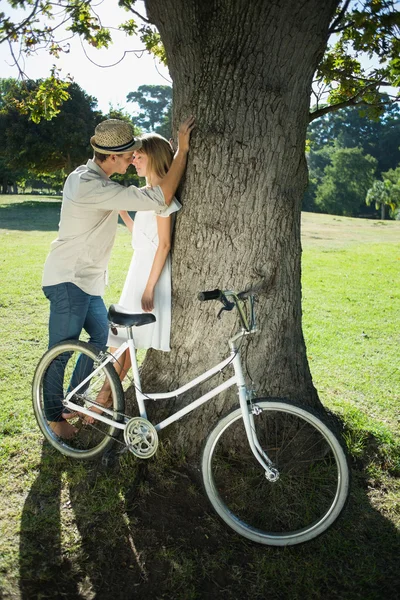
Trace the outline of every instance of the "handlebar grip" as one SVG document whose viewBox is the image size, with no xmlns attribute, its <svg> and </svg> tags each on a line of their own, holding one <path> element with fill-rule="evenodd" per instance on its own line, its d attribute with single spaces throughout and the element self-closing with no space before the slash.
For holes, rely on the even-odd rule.
<svg viewBox="0 0 400 600">
<path fill-rule="evenodd" d="M 216 289 L 214 290 L 199 292 L 198 295 L 198 299 L 201 301 L 207 301 L 211 300 L 220 299 L 221 293 L 220 289 Z"/>
</svg>

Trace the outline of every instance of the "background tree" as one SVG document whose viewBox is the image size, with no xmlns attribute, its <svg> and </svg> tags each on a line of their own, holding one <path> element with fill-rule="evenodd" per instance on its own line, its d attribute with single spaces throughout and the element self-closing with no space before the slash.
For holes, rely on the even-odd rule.
<svg viewBox="0 0 400 600">
<path fill-rule="evenodd" d="M 0 130 L 3 143 L 0 149 L 0 154 L 9 170 L 28 169 L 34 173 L 50 173 L 63 170 L 66 175 L 77 166 L 86 161 L 91 152 L 89 140 L 96 125 L 102 117 L 101 113 L 96 110 L 97 100 L 88 95 L 75 83 L 69 85 L 69 99 L 64 102 L 57 117 L 51 121 L 42 120 L 38 123 L 33 122 L 27 114 L 21 113 L 19 106 L 24 103 L 33 90 L 40 86 L 40 81 L 18 82 L 14 80 L 6 84 L 0 95 Z"/>
<path fill-rule="evenodd" d="M 376 177 L 382 177 L 384 171 L 397 165 L 400 160 L 400 113 L 397 105 L 392 105 L 377 117 L 372 118 L 365 113 L 365 109 L 355 108 L 346 108 L 339 111 L 326 114 L 319 119 L 311 122 L 308 128 L 307 136 L 309 141 L 309 148 L 307 155 L 310 182 L 303 200 L 303 209 L 310 211 L 324 211 L 323 203 L 316 201 L 317 196 L 325 195 L 327 190 L 323 192 L 319 188 L 323 181 L 325 169 L 331 163 L 334 153 L 340 148 L 359 148 L 364 155 L 370 155 L 377 160 Z M 342 214 L 340 196 L 337 197 L 337 206 L 335 210 L 335 199 L 334 195 L 335 186 L 334 182 L 329 186 L 332 192 L 329 203 L 330 207 L 329 212 Z M 353 213 L 354 217 L 369 212 L 373 216 L 373 207 L 367 209 L 362 201 L 359 213 Z M 359 172 L 359 179 L 360 183 L 364 178 L 364 172 Z M 366 184 L 370 181 L 366 173 Z M 346 193 L 344 189 L 341 198 Z M 353 210 L 357 205 L 353 203 Z"/>
<path fill-rule="evenodd" d="M 140 113 L 134 116 L 134 124 L 146 132 L 156 131 L 168 139 L 171 137 L 171 129 L 170 125 L 172 100 L 172 87 L 165 85 L 143 85 L 138 88 L 136 92 L 130 92 L 127 96 L 127 101 L 138 103 Z"/>
<path fill-rule="evenodd" d="M 373 202 L 377 210 L 380 209 L 381 211 L 381 219 L 383 220 L 385 217 L 385 206 L 389 206 L 395 208 L 391 201 L 391 196 L 390 189 L 392 186 L 391 182 L 388 181 L 384 182 L 378 180 L 373 183 L 372 187 L 368 191 L 366 197 L 366 204 L 370 206 Z"/>
<path fill-rule="evenodd" d="M 394 185 L 399 186 L 400 186 L 400 163 L 396 168 L 392 169 L 390 169 L 386 172 L 382 174 L 383 179 L 391 181 Z"/>
<path fill-rule="evenodd" d="M 384 181 L 390 181 L 392 184 L 392 201 L 394 201 L 396 205 L 393 212 L 394 219 L 400 220 L 400 164 L 394 169 L 390 169 L 386 172 L 381 174 Z"/>
<path fill-rule="evenodd" d="M 390 215 L 395 218 L 397 217 L 399 206 L 400 208 L 400 166 L 395 170 L 391 170 L 387 173 L 383 173 L 384 181 L 376 180 L 368 191 L 366 197 L 366 204 L 369 205 L 374 204 L 377 210 L 381 210 L 381 219 L 385 220 L 385 206 L 389 207 Z"/>
<path fill-rule="evenodd" d="M 347 216 L 355 216 L 359 214 L 360 210 L 365 203 L 365 198 L 368 190 L 374 181 L 377 162 L 374 158 L 368 155 L 364 156 L 360 148 L 339 148 L 332 154 L 331 163 L 325 169 L 321 184 L 318 188 L 315 201 L 321 212 Z"/>
<path fill-rule="evenodd" d="M 12 79 L 0 80 L 0 137 L 6 142 L 0 149 L 0 174 L 3 194 L 10 190 L 14 193 L 21 187 L 42 185 L 44 189 L 61 190 L 66 175 L 79 165 L 86 162 L 93 152 L 89 140 L 97 123 L 106 118 L 116 118 L 132 122 L 128 113 L 113 108 L 104 116 L 97 108 L 97 100 L 87 94 L 75 83 L 70 84 L 69 99 L 63 103 L 57 115 L 50 121 L 42 120 L 38 123 L 33 122 L 25 112 L 21 113 L 19 107 L 25 103 L 26 99 L 41 83 L 36 81 L 20 82 Z M 131 166 L 125 174 L 114 176 L 123 185 L 139 185 L 139 179 Z"/>
<path fill-rule="evenodd" d="M 312 146 L 307 155 L 307 160 L 309 175 L 309 180 L 307 188 L 303 198 L 302 206 L 303 210 L 311 212 L 321 212 L 321 208 L 317 205 L 315 200 L 317 192 L 323 180 L 325 169 L 332 161 L 332 156 L 335 151 L 335 145 L 322 145 L 320 149 L 314 150 Z"/>
<path fill-rule="evenodd" d="M 315 152 L 335 143 L 344 148 L 353 148 L 358 147 L 362 149 L 364 154 L 369 154 L 378 160 L 377 168 L 379 173 L 395 167 L 400 161 L 400 110 L 396 104 L 392 104 L 378 116 L 371 117 L 364 108 L 347 107 L 340 111 L 328 113 L 311 122 L 308 128 L 307 136 L 310 141 L 310 151 Z"/>
<path fill-rule="evenodd" d="M 361 9 L 347 1 L 283 0 L 273 3 L 261 1 L 227 0 L 204 2 L 200 0 L 147 0 L 143 31 L 144 43 L 160 52 L 157 35 L 150 27 L 155 24 L 161 37 L 174 87 L 174 124 L 193 112 L 197 118 L 197 129 L 193 138 L 186 179 L 182 188 L 183 211 L 177 220 L 173 265 L 174 298 L 172 352 L 167 355 L 148 353 L 143 369 L 144 387 L 171 388 L 186 380 L 219 358 L 225 349 L 224 334 L 235 326 L 229 317 L 221 324 L 215 320 L 215 306 L 198 304 L 195 297 L 199 289 L 219 287 L 240 288 L 257 282 L 262 292 L 258 308 L 260 335 L 255 338 L 248 355 L 248 367 L 258 389 L 269 395 L 290 398 L 314 405 L 320 404 L 309 371 L 301 325 L 300 244 L 300 218 L 301 200 L 307 184 L 307 170 L 304 152 L 308 122 L 328 112 L 359 103 L 368 103 L 382 109 L 386 102 L 380 92 L 382 85 L 396 85 L 399 81 L 399 17 L 393 1 L 365 0 Z M 212 418 L 237 399 L 226 397 L 196 413 L 196 423 L 189 418 L 174 442 L 194 449 L 203 437 Z M 64 7 L 76 31 L 95 45 L 99 39 L 107 45 L 109 32 L 101 27 L 87 3 L 67 3 Z M 368 73 L 361 67 L 360 52 L 377 56 L 379 66 Z M 2 25 L 5 36 L 19 36 L 22 29 L 5 18 Z M 313 79 L 317 71 L 317 107 L 310 116 L 309 109 Z M 40 41 L 54 39 L 54 29 L 40 31 Z M 338 33 L 338 42 L 325 54 L 329 36 Z M 319 106 L 325 86 L 330 88 L 327 106 Z M 125 0 L 119 3 L 138 14 L 133 2 Z M 34 32 L 24 38 L 37 41 L 39 34 Z M 125 30 L 134 30 L 132 20 Z M 187 402 L 176 399 L 176 406 Z"/>
</svg>

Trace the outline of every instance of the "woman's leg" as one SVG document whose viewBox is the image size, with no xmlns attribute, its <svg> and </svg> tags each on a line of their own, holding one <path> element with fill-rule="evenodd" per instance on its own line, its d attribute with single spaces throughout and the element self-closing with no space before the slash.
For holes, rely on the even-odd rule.
<svg viewBox="0 0 400 600">
<path fill-rule="evenodd" d="M 131 365 L 130 355 L 128 349 L 120 356 L 118 360 L 113 363 L 114 368 L 119 376 L 121 382 L 123 381 Z M 107 408 L 111 407 L 111 388 L 107 380 L 103 385 L 96 399 L 97 403 Z M 92 407 L 93 412 L 101 414 L 101 408 Z M 118 349 L 111 347 L 109 350 L 112 355 Z M 89 421 L 93 422 L 92 419 Z"/>
</svg>

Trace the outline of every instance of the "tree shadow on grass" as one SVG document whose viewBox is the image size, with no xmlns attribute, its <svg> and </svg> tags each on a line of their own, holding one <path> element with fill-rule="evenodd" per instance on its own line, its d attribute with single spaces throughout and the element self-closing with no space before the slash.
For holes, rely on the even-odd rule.
<svg viewBox="0 0 400 600">
<path fill-rule="evenodd" d="M 45 201 L 25 201 L 16 203 L 4 204 L 0 204 L 0 229 L 10 230 L 29 231 L 35 230 L 40 231 L 56 231 L 59 223 L 61 205 L 61 201 Z"/>
<path fill-rule="evenodd" d="M 141 490 L 134 486 L 128 486 L 125 495 L 131 530 L 137 530 L 138 547 L 149 578 L 141 583 L 138 599 L 151 597 L 154 592 L 154 576 L 158 581 L 159 598 L 184 599 L 191 598 L 257 599 L 302 600 L 306 599 L 375 600 L 398 596 L 398 561 L 400 550 L 400 539 L 394 525 L 371 506 L 367 493 L 368 485 L 362 473 L 356 471 L 350 500 L 342 516 L 329 531 L 318 538 L 302 545 L 283 548 L 261 546 L 243 539 L 222 524 L 210 507 L 201 487 L 181 469 L 168 469 L 162 473 L 155 463 L 150 464 Z M 127 595 L 120 597 L 129 600 L 134 597 Z"/>
<path fill-rule="evenodd" d="M 22 514 L 20 532 L 20 597 L 25 600 L 67 598 L 68 600 L 102 598 L 120 598 L 119 591 L 122 581 L 134 588 L 142 576 L 134 550 L 129 541 L 127 522 L 123 518 L 123 503 L 116 477 L 108 475 L 98 464 L 85 463 L 64 457 L 44 442 L 38 476 L 32 486 L 25 502 Z"/>
<path fill-rule="evenodd" d="M 371 505 L 368 495 L 368 482 L 362 471 L 354 471 L 351 498 L 341 517 L 330 530 L 318 538 L 300 546 L 281 548 L 261 546 L 245 540 L 228 529 L 214 514 L 191 469 L 158 459 L 140 463 L 124 458 L 120 462 L 120 469 L 102 470 L 97 463 L 80 463 L 62 458 L 45 444 L 40 472 L 25 503 L 21 527 L 21 590 L 23 599 L 48 598 L 115 600 L 167 599 L 176 600 L 203 599 L 310 600 L 378 600 L 397 597 L 400 540 L 394 525 Z"/>
</svg>

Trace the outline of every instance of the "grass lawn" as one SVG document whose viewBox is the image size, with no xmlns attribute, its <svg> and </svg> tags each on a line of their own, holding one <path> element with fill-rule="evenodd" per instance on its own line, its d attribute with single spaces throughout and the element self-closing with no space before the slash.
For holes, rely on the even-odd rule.
<svg viewBox="0 0 400 600">
<path fill-rule="evenodd" d="M 40 285 L 44 260 L 56 231 L 60 205 L 56 198 L 0 196 L 0 312 L 2 335 L 0 343 L 0 597 L 12 599 L 129 600 L 146 598 L 180 600 L 223 598 L 227 599 L 374 600 L 399 596 L 398 574 L 400 505 L 399 398 L 400 385 L 399 338 L 400 223 L 361 220 L 303 213 L 303 324 L 311 370 L 323 403 L 339 415 L 345 425 L 345 437 L 351 456 L 353 479 L 351 499 L 340 521 L 324 535 L 306 545 L 282 549 L 257 546 L 243 540 L 220 523 L 197 484 L 186 472 L 184 459 L 172 459 L 168 444 L 164 444 L 157 459 L 140 465 L 132 456 L 123 455 L 118 469 L 106 469 L 99 463 L 83 464 L 64 458 L 42 441 L 31 410 L 30 387 L 35 364 L 46 349 L 48 306 Z M 118 298 L 131 255 L 130 236 L 121 225 L 110 266 L 111 281 L 105 299 L 108 303 Z"/>
</svg>

